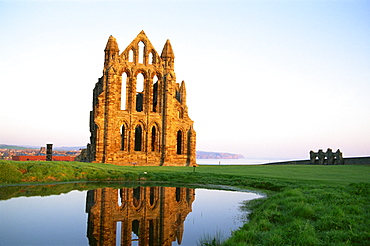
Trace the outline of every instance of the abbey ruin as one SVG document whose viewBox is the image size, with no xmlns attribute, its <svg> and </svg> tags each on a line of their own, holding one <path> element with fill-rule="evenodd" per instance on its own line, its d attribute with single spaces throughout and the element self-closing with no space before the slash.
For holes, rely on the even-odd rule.
<svg viewBox="0 0 370 246">
<path fill-rule="evenodd" d="M 87 157 L 88 161 L 121 165 L 158 165 L 185 166 L 196 164 L 196 135 L 193 125 L 193 121 L 189 118 L 186 100 L 186 93 L 185 82 L 177 83 L 174 68 L 174 54 L 169 40 L 167 40 L 160 56 L 154 48 L 145 34 L 142 30 L 121 54 L 116 40 L 113 36 L 109 37 L 105 50 L 105 55 L 103 75 L 97 82 L 93 91 L 93 109 L 90 113 L 90 143 L 87 149 Z"/>
</svg>

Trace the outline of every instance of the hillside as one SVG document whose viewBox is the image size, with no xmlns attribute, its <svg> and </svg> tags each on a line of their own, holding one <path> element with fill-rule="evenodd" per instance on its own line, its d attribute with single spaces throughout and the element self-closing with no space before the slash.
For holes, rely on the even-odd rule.
<svg viewBox="0 0 370 246">
<path fill-rule="evenodd" d="M 239 154 L 224 153 L 216 152 L 196 151 L 196 158 L 199 159 L 243 159 L 244 157 L 243 155 Z"/>
<path fill-rule="evenodd" d="M 14 145 L 0 144 L 0 149 L 13 149 L 17 150 L 24 149 L 30 149 L 31 147 L 16 146 Z"/>
</svg>

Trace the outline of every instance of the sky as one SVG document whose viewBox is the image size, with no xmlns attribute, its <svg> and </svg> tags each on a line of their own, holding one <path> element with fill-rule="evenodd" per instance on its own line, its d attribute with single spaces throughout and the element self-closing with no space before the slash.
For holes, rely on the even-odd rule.
<svg viewBox="0 0 370 246">
<path fill-rule="evenodd" d="M 332 0 L 252 0 L 228 1 L 224 0 L 124 1 L 0 1 L 0 144 L 43 146 L 47 143 L 52 143 L 56 146 L 85 146 L 89 141 L 89 113 L 92 108 L 92 91 L 95 84 L 102 75 L 105 46 L 110 35 L 116 38 L 122 52 L 143 29 L 159 54 L 168 38 L 171 42 L 175 57 L 175 71 L 178 82 L 185 81 L 187 90 L 187 102 L 197 135 L 197 150 L 223 152 L 243 154 L 247 158 L 276 159 L 307 159 L 310 150 L 341 149 L 344 157 L 370 156 L 370 1 Z"/>
</svg>

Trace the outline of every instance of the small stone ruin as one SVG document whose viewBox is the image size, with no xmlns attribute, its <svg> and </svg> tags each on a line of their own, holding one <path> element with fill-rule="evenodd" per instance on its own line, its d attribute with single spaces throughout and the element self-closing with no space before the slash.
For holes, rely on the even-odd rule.
<svg viewBox="0 0 370 246">
<path fill-rule="evenodd" d="M 310 162 L 311 164 L 328 165 L 340 165 L 344 164 L 344 160 L 342 154 L 339 149 L 335 152 L 332 151 L 332 149 L 328 148 L 326 152 L 323 152 L 322 148 L 321 150 L 320 148 L 318 152 L 311 151 L 309 152 L 310 156 Z"/>
</svg>

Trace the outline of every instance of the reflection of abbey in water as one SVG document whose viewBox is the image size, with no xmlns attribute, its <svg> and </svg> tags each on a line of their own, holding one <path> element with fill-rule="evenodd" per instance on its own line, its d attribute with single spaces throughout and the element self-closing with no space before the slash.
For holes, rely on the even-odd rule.
<svg viewBox="0 0 370 246">
<path fill-rule="evenodd" d="M 155 246 L 164 245 L 172 245 L 172 242 L 177 240 L 178 244 L 181 244 L 183 232 L 183 225 L 186 217 L 191 211 L 191 207 L 195 197 L 195 190 L 188 188 L 162 187 L 139 187 L 135 188 L 125 188 L 119 189 L 105 188 L 88 191 L 86 205 L 86 212 L 89 214 L 88 219 L 88 227 L 87 234 L 90 245 L 132 245 L 135 241 L 137 245 L 151 245 Z"/>
</svg>

